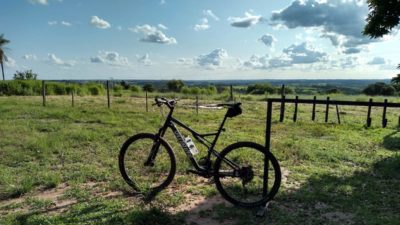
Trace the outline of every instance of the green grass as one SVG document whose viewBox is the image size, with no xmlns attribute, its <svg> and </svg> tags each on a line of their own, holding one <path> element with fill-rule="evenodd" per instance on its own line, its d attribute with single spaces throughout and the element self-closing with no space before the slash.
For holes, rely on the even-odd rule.
<svg viewBox="0 0 400 225">
<path fill-rule="evenodd" d="M 279 104 L 274 105 L 272 136 L 272 151 L 279 161 L 284 172 L 284 178 L 280 191 L 271 205 L 269 214 L 263 219 L 255 218 L 255 210 L 246 210 L 218 204 L 204 210 L 191 209 L 185 212 L 174 212 L 170 209 L 189 202 L 187 195 L 208 197 L 218 195 L 213 184 L 201 182 L 193 175 L 185 173 L 191 166 L 170 132 L 165 136 L 176 153 L 178 165 L 174 182 L 151 202 L 147 202 L 137 196 L 132 196 L 129 186 L 125 184 L 119 174 L 117 161 L 119 149 L 128 136 L 141 132 L 155 133 L 163 120 L 158 108 L 149 106 L 150 111 L 146 112 L 144 98 L 124 96 L 113 98 L 112 109 L 107 109 L 106 97 L 76 97 L 74 109 L 68 96 L 48 97 L 46 107 L 41 107 L 41 97 L 0 97 L 0 224 L 184 224 L 186 219 L 192 215 L 209 218 L 217 222 L 226 222 L 236 224 L 341 224 L 345 223 L 360 224 L 397 224 L 400 219 L 400 133 L 397 127 L 399 110 L 388 109 L 388 128 L 380 128 L 381 110 L 372 109 L 372 128 L 365 128 L 366 108 L 341 107 L 342 125 L 336 124 L 335 108 L 331 107 L 329 123 L 324 123 L 324 106 L 317 106 L 317 122 L 311 122 L 311 106 L 299 105 L 298 123 L 291 122 L 294 107 L 288 104 L 284 123 L 278 123 Z M 259 101 L 266 96 L 252 97 L 252 101 L 243 101 L 246 96 L 240 96 L 243 102 L 243 114 L 228 121 L 217 146 L 219 150 L 236 141 L 251 141 L 264 144 L 266 103 Z M 174 115 L 200 132 L 216 131 L 224 114 L 224 110 L 200 110 L 197 117 L 195 109 L 186 107 L 195 101 L 184 99 L 179 104 Z M 68 186 L 59 198 L 52 200 L 41 198 L 41 193 L 64 187 Z M 330 99 L 369 100 L 364 96 L 335 96 Z M 54 205 L 67 200 L 75 200 L 70 204 L 54 210 Z M 216 101 L 202 96 L 200 103 Z M 204 156 L 206 150 L 197 144 L 201 151 L 199 157 Z M 388 98 L 393 102 L 399 102 L 398 98 Z M 106 194 L 119 193 L 110 197 Z M 384 99 L 380 97 L 373 101 Z"/>
</svg>

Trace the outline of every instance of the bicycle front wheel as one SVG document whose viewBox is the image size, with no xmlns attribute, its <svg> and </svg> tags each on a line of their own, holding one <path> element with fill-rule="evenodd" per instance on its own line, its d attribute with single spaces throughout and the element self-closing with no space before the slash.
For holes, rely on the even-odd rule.
<svg viewBox="0 0 400 225">
<path fill-rule="evenodd" d="M 216 187 L 223 197 L 230 202 L 235 205 L 248 208 L 260 206 L 271 200 L 275 195 L 279 188 L 281 180 L 281 171 L 278 162 L 272 153 L 268 152 L 264 146 L 251 142 L 240 142 L 227 146 L 217 158 L 214 167 L 214 175 Z M 265 159 L 267 163 L 265 167 L 264 166 Z"/>
<path fill-rule="evenodd" d="M 176 169 L 176 163 L 174 154 L 171 147 L 164 139 L 160 138 L 153 134 L 142 133 L 130 137 L 123 145 L 120 151 L 119 158 L 119 166 L 120 172 L 125 181 L 138 193 L 148 194 L 150 193 L 157 192 L 168 186 L 172 181 L 174 177 Z M 152 160 L 148 161 L 151 154 L 153 154 Z"/>
</svg>

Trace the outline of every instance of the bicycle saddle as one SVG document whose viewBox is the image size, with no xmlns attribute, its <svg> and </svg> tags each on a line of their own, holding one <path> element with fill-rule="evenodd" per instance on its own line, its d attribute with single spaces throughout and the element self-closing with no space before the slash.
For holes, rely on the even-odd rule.
<svg viewBox="0 0 400 225">
<path fill-rule="evenodd" d="M 231 118 L 239 115 L 242 113 L 242 110 L 240 106 L 242 104 L 239 102 L 237 103 L 227 103 L 217 104 L 217 106 L 225 106 L 229 109 L 228 110 L 226 114 L 226 116 Z"/>
</svg>

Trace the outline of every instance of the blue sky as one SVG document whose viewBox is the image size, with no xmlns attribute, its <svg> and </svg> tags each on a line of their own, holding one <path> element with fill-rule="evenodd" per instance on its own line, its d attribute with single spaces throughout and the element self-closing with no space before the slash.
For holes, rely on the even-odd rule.
<svg viewBox="0 0 400 225">
<path fill-rule="evenodd" d="M 0 32 L 12 42 L 7 46 L 6 78 L 11 79 L 14 71 L 32 69 L 42 79 L 183 79 L 350 79 L 392 78 L 397 72 L 395 67 L 400 61 L 398 52 L 400 35 L 397 31 L 380 39 L 370 39 L 361 35 L 368 9 L 366 3 L 359 0 L 276 0 L 272 1 L 258 0 L 250 1 L 228 0 L 135 0 L 2 0 L 0 11 Z"/>
</svg>

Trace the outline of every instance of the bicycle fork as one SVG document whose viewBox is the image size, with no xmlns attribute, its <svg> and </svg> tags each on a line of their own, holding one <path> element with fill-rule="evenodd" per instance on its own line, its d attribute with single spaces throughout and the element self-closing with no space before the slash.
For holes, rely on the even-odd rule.
<svg viewBox="0 0 400 225">
<path fill-rule="evenodd" d="M 144 166 L 154 166 L 154 162 L 155 160 L 160 147 L 160 137 L 162 137 L 165 133 L 165 129 L 161 128 L 160 129 L 158 133 L 157 138 L 157 139 L 153 144 L 149 155 L 147 159 L 144 163 Z"/>
</svg>

